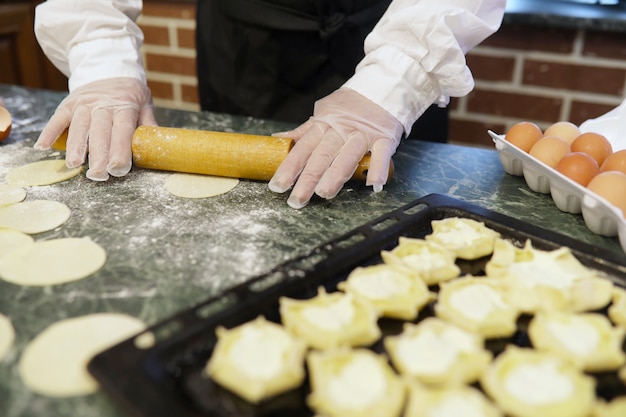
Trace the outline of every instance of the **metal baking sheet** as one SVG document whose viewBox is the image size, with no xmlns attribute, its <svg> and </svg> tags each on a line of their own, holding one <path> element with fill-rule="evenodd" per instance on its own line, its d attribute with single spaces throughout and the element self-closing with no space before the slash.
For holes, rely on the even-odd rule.
<svg viewBox="0 0 626 417">
<path fill-rule="evenodd" d="M 306 380 L 301 387 L 255 406 L 219 386 L 201 373 L 216 342 L 215 327 L 220 326 L 231 328 L 262 315 L 268 320 L 279 322 L 278 299 L 282 296 L 305 299 L 315 296 L 321 285 L 331 292 L 356 266 L 381 263 L 380 252 L 395 247 L 400 236 L 423 237 L 431 232 L 431 221 L 451 217 L 464 217 L 481 221 L 520 247 L 527 239 L 531 239 L 535 248 L 547 250 L 567 245 L 582 263 L 603 272 L 616 284 L 626 288 L 626 260 L 616 254 L 471 204 L 442 195 L 432 194 L 408 204 L 319 247 L 303 256 L 283 264 L 260 276 L 156 324 L 140 335 L 129 339 L 97 355 L 89 364 L 89 370 L 99 382 L 104 392 L 130 416 L 225 417 L 289 416 L 293 417 L 314 415 L 304 402 L 309 390 Z M 626 394 L 626 389 L 615 373 L 595 374 L 598 381 L 598 395 L 606 399 Z M 525 330 L 528 318 L 523 316 L 518 323 L 518 331 L 511 338 L 487 340 L 487 347 L 497 355 L 508 343 L 530 346 Z M 463 274 L 482 275 L 488 257 L 474 261 L 458 262 Z M 380 319 L 379 323 L 383 336 L 401 333 L 403 320 Z M 416 322 L 434 313 L 431 305 L 423 309 Z M 383 352 L 382 339 L 370 348 Z M 155 338 L 151 347 L 141 347 L 149 338 Z"/>
</svg>

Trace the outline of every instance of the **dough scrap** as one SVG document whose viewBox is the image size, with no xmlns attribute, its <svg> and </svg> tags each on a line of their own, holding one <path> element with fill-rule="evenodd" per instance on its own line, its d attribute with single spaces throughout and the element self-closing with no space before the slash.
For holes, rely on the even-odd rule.
<svg viewBox="0 0 626 417">
<path fill-rule="evenodd" d="M 234 188 L 239 183 L 239 179 L 233 178 L 195 174 L 180 173 L 176 173 L 169 176 L 165 182 L 165 189 L 173 195 L 185 198 L 203 198 L 212 197 L 226 193 Z"/>
<path fill-rule="evenodd" d="M 11 170 L 7 173 L 6 180 L 8 184 L 27 186 L 36 186 L 53 184 L 67 180 L 76 176 L 82 171 L 82 167 L 78 167 L 72 169 L 68 169 L 64 160 L 43 160 L 18 167 Z"/>
<path fill-rule="evenodd" d="M 12 250 L 24 245 L 33 243 L 34 239 L 29 235 L 19 231 L 11 229 L 4 229 L 0 228 L 0 258 L 6 256 Z"/>
<path fill-rule="evenodd" d="M 26 347 L 19 362 L 19 373 L 25 385 L 34 392 L 45 396 L 58 398 L 85 395 L 96 392 L 98 388 L 97 382 L 88 372 L 87 365 L 93 356 L 145 329 L 145 324 L 140 320 L 131 316 L 117 313 L 96 313 L 62 320 L 52 324 L 37 335 Z"/>
<path fill-rule="evenodd" d="M 3 206 L 20 202 L 25 199 L 27 194 L 25 189 L 20 186 L 11 184 L 0 184 L 0 206 Z"/>
<path fill-rule="evenodd" d="M 106 253 L 104 249 L 89 238 L 66 238 L 37 241 L 30 245 L 25 245 L 12 250 L 10 256 L 0 258 L 0 277 L 6 281 L 19 285 L 30 286 L 44 286 L 60 284 L 75 281 L 86 277 L 96 272 L 104 265 L 106 258 Z"/>
<path fill-rule="evenodd" d="M 0 315 L 0 363 L 9 351 L 13 344 L 15 337 L 15 332 L 13 327 L 9 318 L 1 314 Z"/>
<path fill-rule="evenodd" d="M 46 200 L 31 200 L 0 207 L 0 227 L 17 230 L 29 234 L 35 234 L 47 231 L 52 230 L 66 222 L 69 218 L 71 213 L 70 209 L 64 204 L 58 201 Z"/>
</svg>

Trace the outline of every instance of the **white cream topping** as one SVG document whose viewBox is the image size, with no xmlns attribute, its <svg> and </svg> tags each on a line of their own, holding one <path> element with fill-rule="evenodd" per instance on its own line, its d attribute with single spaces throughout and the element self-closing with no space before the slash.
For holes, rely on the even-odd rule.
<svg viewBox="0 0 626 417">
<path fill-rule="evenodd" d="M 410 267 L 418 271 L 427 271 L 445 266 L 449 263 L 449 259 L 443 255 L 439 253 L 433 252 L 428 250 L 424 250 L 417 254 L 413 254 L 402 257 L 404 263 Z"/>
<path fill-rule="evenodd" d="M 448 327 L 444 331 L 437 333 L 430 329 L 424 328 L 416 335 L 412 337 L 402 337 L 398 340 L 397 351 L 398 357 L 410 373 L 415 374 L 437 374 L 445 372 L 453 365 L 460 353 L 473 351 L 475 346 L 471 335 L 459 329 L 452 327 Z"/>
<path fill-rule="evenodd" d="M 396 274 L 386 271 L 379 274 L 366 274 L 356 277 L 350 284 L 362 295 L 372 299 L 383 299 L 395 297 L 395 296 L 408 293 L 410 290 L 410 284 L 408 280 L 400 278 Z"/>
<path fill-rule="evenodd" d="M 488 285 L 480 283 L 476 283 L 462 287 L 452 292 L 449 299 L 451 306 L 457 310 L 463 313 L 464 316 L 477 321 L 483 320 L 496 310 L 506 309 L 507 306 L 498 292 Z"/>
<path fill-rule="evenodd" d="M 254 379 L 268 380 L 280 373 L 283 368 L 285 354 L 292 344 L 292 340 L 287 333 L 278 329 L 266 326 L 262 328 L 249 326 L 244 328 L 233 343 L 228 353 L 228 360 L 237 367 L 241 372 Z"/>
<path fill-rule="evenodd" d="M 328 384 L 328 392 L 331 401 L 341 407 L 352 408 L 362 408 L 379 401 L 386 391 L 387 385 L 386 379 L 380 364 L 375 358 L 368 355 L 355 355 L 349 363 L 345 365 L 337 375 L 333 375 Z"/>
<path fill-rule="evenodd" d="M 445 246 L 463 246 L 468 245 L 479 239 L 483 236 L 479 231 L 463 222 L 455 222 L 454 226 L 451 230 L 437 231 L 435 235 L 439 241 L 445 244 Z"/>
<path fill-rule="evenodd" d="M 569 398 L 574 392 L 574 386 L 572 381 L 557 370 L 557 361 L 545 361 L 538 364 L 522 364 L 517 366 L 506 375 L 503 385 L 506 391 L 511 395 L 523 402 L 533 405 L 539 406 L 561 402 Z"/>
<path fill-rule="evenodd" d="M 595 351 L 598 346 L 600 339 L 598 332 L 595 327 L 591 324 L 582 320 L 573 319 L 565 323 L 561 321 L 552 320 L 547 323 L 547 330 L 554 335 L 567 350 L 577 355 L 585 357 Z"/>
<path fill-rule="evenodd" d="M 553 287 L 559 289 L 564 289 L 570 287 L 575 280 L 579 278 L 579 274 L 568 271 L 560 266 L 551 254 L 537 251 L 532 261 L 513 263 L 510 267 L 510 272 L 523 283 L 531 287 L 538 285 L 543 285 Z"/>
<path fill-rule="evenodd" d="M 428 417 L 484 417 L 484 413 L 479 404 L 476 403 L 466 396 L 458 395 L 449 395 L 439 404 L 431 409 L 428 414 Z"/>
<path fill-rule="evenodd" d="M 353 304 L 353 299 L 348 293 L 346 295 L 323 306 L 308 306 L 302 309 L 301 314 L 304 319 L 317 327 L 328 330 L 337 331 L 352 323 L 355 315 L 355 308 Z"/>
</svg>

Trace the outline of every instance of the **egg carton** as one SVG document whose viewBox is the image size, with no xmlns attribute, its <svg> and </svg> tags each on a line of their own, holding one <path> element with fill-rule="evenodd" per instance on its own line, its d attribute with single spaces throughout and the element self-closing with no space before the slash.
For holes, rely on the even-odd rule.
<svg viewBox="0 0 626 417">
<path fill-rule="evenodd" d="M 562 211 L 574 214 L 581 214 L 587 227 L 595 234 L 611 237 L 618 236 L 622 248 L 626 253 L 626 220 L 619 209 L 602 197 L 584 187 L 547 165 L 536 159 L 518 147 L 505 140 L 505 136 L 492 131 L 488 131 L 494 143 L 504 169 L 508 174 L 516 176 L 523 176 L 529 188 L 537 193 L 550 194 L 556 206 Z M 614 151 L 626 148 L 616 143 L 612 143 Z"/>
</svg>

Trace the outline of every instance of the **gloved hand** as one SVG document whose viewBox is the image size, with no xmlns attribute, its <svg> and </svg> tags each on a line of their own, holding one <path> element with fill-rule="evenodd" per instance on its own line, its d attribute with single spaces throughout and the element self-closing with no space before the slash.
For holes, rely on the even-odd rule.
<svg viewBox="0 0 626 417">
<path fill-rule="evenodd" d="M 89 157 L 89 168 L 86 174 L 87 178 L 97 181 L 106 181 L 110 175 L 121 177 L 130 171 L 132 164 L 131 141 L 137 125 L 156 125 L 153 111 L 150 91 L 142 81 L 134 78 L 112 78 L 92 82 L 74 90 L 61 102 L 34 145 L 35 149 L 49 149 L 62 132 L 69 127 L 66 149 L 66 164 L 68 168 L 74 168 L 83 164 L 88 153 Z"/>
<path fill-rule="evenodd" d="M 355 91 L 347 88 L 341 88 L 315 103 L 314 116 L 293 131 L 274 134 L 278 136 L 292 138 L 297 142 L 268 184 L 271 191 L 282 193 L 294 185 L 287 203 L 292 207 L 298 209 L 306 205 L 314 193 L 325 199 L 333 199 L 354 173 L 360 160 L 367 152 L 371 150 L 371 159 L 365 184 L 373 187 L 374 192 L 380 192 L 387 179 L 391 158 L 400 142 L 403 131 L 403 125 L 387 111 Z"/>
</svg>

